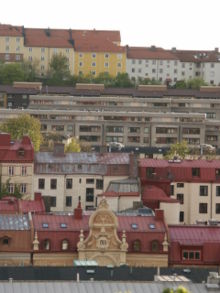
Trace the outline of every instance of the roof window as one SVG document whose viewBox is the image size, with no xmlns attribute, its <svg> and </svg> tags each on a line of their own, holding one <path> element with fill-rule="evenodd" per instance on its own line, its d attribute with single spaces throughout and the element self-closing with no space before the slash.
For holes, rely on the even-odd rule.
<svg viewBox="0 0 220 293">
<path fill-rule="evenodd" d="M 156 224 L 149 224 L 149 229 L 153 230 L 154 229 L 156 228 L 155 225 Z"/>
<path fill-rule="evenodd" d="M 60 226 L 62 228 L 67 228 L 67 224 L 65 223 L 61 223 Z"/>
<path fill-rule="evenodd" d="M 49 227 L 48 223 L 43 223 L 42 226 L 44 228 L 48 228 Z"/>
<path fill-rule="evenodd" d="M 132 229 L 138 229 L 138 224 L 134 223 L 132 223 L 131 226 Z"/>
</svg>

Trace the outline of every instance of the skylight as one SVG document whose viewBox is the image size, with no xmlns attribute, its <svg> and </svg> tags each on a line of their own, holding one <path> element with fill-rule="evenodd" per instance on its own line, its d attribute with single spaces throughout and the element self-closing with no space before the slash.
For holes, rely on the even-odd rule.
<svg viewBox="0 0 220 293">
<path fill-rule="evenodd" d="M 155 224 L 149 224 L 149 228 L 151 229 L 155 229 L 155 227 L 156 229 Z"/>
<path fill-rule="evenodd" d="M 67 226 L 67 224 L 65 223 L 61 223 L 60 226 L 62 228 L 66 228 Z"/>
<path fill-rule="evenodd" d="M 138 224 L 134 223 L 132 223 L 131 226 L 132 229 L 138 229 Z"/>
<path fill-rule="evenodd" d="M 42 226 L 44 228 L 48 228 L 49 227 L 48 223 L 43 223 Z"/>
</svg>

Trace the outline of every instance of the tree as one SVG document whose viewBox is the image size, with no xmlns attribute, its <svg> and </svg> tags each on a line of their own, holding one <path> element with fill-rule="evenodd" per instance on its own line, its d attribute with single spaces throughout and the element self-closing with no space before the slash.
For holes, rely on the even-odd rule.
<svg viewBox="0 0 220 293">
<path fill-rule="evenodd" d="M 21 139 L 24 135 L 28 135 L 30 138 L 33 144 L 35 151 L 39 151 L 40 145 L 42 141 L 42 136 L 40 131 L 41 129 L 41 125 L 39 120 L 33 117 L 32 117 L 28 114 L 24 114 L 16 118 L 9 119 L 5 122 L 0 125 L 0 130 L 3 132 L 10 133 L 13 140 L 14 139 Z"/>
<path fill-rule="evenodd" d="M 21 64 L 19 63 L 12 63 L 6 64 L 8 63 L 2 63 L 0 66 L 0 83 L 3 84 L 11 84 L 15 81 L 24 81 L 25 79 L 25 74 Z"/>
<path fill-rule="evenodd" d="M 123 87 L 121 88 L 128 87 L 126 88 L 130 87 L 133 87 L 134 85 L 130 79 L 127 73 L 118 73 L 114 81 L 113 86 L 116 87 Z"/>
<path fill-rule="evenodd" d="M 9 178 L 6 182 L 7 183 L 1 183 L 0 186 L 0 199 L 1 199 L 6 196 L 13 196 L 17 198 L 21 198 L 22 197 L 22 193 L 20 191 L 19 185 L 15 184 L 14 188 L 14 192 L 12 193 L 9 192 L 9 188 L 10 180 Z"/>
<path fill-rule="evenodd" d="M 81 150 L 79 142 L 74 138 L 72 138 L 70 143 L 67 145 L 66 144 L 65 151 L 66 152 L 80 152 Z"/>
<path fill-rule="evenodd" d="M 180 286 L 175 290 L 171 288 L 165 288 L 163 291 L 163 293 L 190 293 L 190 291 L 184 287 L 182 286 Z"/>
<path fill-rule="evenodd" d="M 170 159 L 174 158 L 176 156 L 177 158 L 184 159 L 187 154 L 189 153 L 189 149 L 186 141 L 184 139 L 182 142 L 174 144 L 171 145 L 170 149 L 166 155 L 167 158 Z"/>
<path fill-rule="evenodd" d="M 71 76 L 70 74 L 68 61 L 67 57 L 61 54 L 54 54 L 52 58 L 50 64 L 49 78 L 48 83 L 58 85 L 63 85 L 64 83 L 69 81 Z"/>
<path fill-rule="evenodd" d="M 191 79 L 187 81 L 187 88 L 190 89 L 200 89 L 201 86 L 205 86 L 208 84 L 201 78 L 193 78 L 195 79 Z"/>
</svg>

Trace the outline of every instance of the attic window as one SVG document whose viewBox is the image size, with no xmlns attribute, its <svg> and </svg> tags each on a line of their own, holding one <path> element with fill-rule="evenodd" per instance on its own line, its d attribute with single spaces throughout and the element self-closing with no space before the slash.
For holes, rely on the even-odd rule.
<svg viewBox="0 0 220 293">
<path fill-rule="evenodd" d="M 156 228 L 155 225 L 156 224 L 149 224 L 149 229 L 153 230 L 154 229 Z"/>
<path fill-rule="evenodd" d="M 132 229 L 138 229 L 138 224 L 134 223 L 132 223 L 131 226 Z"/>
<path fill-rule="evenodd" d="M 4 237 L 2 240 L 2 244 L 5 245 L 9 245 L 9 240 L 11 240 L 7 237 Z"/>
<path fill-rule="evenodd" d="M 24 157 L 25 152 L 23 148 L 20 148 L 18 151 L 18 156 L 23 157 Z"/>
<path fill-rule="evenodd" d="M 65 223 L 61 223 L 60 226 L 62 228 L 67 228 L 67 224 Z"/>
<path fill-rule="evenodd" d="M 43 223 L 42 226 L 44 228 L 48 228 L 49 227 L 48 223 Z"/>
</svg>

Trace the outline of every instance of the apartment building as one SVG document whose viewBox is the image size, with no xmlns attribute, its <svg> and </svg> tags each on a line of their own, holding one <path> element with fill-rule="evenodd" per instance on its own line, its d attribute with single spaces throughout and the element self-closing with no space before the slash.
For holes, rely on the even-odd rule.
<svg viewBox="0 0 220 293">
<path fill-rule="evenodd" d="M 54 54 L 61 54 L 67 57 L 70 73 L 78 75 L 82 74 L 86 75 L 91 74 L 95 76 L 102 72 L 107 72 L 113 76 L 115 76 L 120 72 L 126 72 L 126 52 L 125 48 L 120 46 L 120 32 L 118 31 L 81 30 L 63 29 L 53 29 L 47 28 L 43 29 L 35 28 L 25 28 L 21 26 L 16 26 L 0 24 L 0 60 L 7 62 L 19 62 L 25 60 L 36 65 L 39 73 L 42 77 L 48 73 L 50 62 Z"/>
<path fill-rule="evenodd" d="M 163 160 L 141 159 L 139 164 L 140 174 L 140 178 L 143 189 L 145 185 L 151 185 L 156 186 L 161 189 L 169 198 L 177 200 L 180 202 L 179 222 L 187 224 L 193 224 L 201 222 L 206 223 L 212 220 L 220 221 L 220 162 L 217 160 L 168 160 Z"/>
<path fill-rule="evenodd" d="M 192 147 L 205 143 L 205 114 L 191 113 L 162 113 L 140 111 L 136 112 L 130 111 L 108 111 L 70 110 L 40 110 L 26 109 L 22 110 L 14 109 L 0 109 L 0 121 L 10 118 L 19 116 L 23 113 L 27 113 L 40 120 L 41 124 L 42 133 L 55 132 L 62 134 L 66 134 L 77 138 L 83 142 L 93 146 L 105 146 L 112 142 L 117 142 L 122 143 L 127 146 L 149 146 L 166 147 L 181 140 L 186 139 Z"/>
<path fill-rule="evenodd" d="M 97 196 L 104 193 L 111 181 L 126 179 L 130 176 L 137 176 L 137 164 L 129 157 L 133 156 L 125 153 L 64 153 L 64 145 L 60 144 L 56 144 L 53 152 L 39 152 L 35 154 L 34 179 L 34 190 L 37 192 L 41 192 L 45 200 L 47 210 L 56 211 L 72 211 L 74 205 L 76 206 L 80 196 L 82 208 L 87 210 L 97 208 Z M 128 207 L 132 207 L 133 202 L 131 202 Z M 136 167 L 136 172 L 131 169 Z"/>
<path fill-rule="evenodd" d="M 160 81 L 163 84 L 174 84 L 179 80 L 187 80 L 195 78 L 201 78 L 210 85 L 220 85 L 220 54 L 218 48 L 216 48 L 212 51 L 208 51 L 178 50 L 174 48 L 167 50 L 153 46 L 149 47 L 131 47 L 127 46 L 127 72 L 132 79 L 136 80 L 148 78 Z"/>
<path fill-rule="evenodd" d="M 11 140 L 10 134 L 0 133 L 0 180 L 2 186 L 8 184 L 8 193 L 14 193 L 16 186 L 22 194 L 24 199 L 33 199 L 33 181 L 34 149 L 29 137 L 25 136 L 19 141 L 15 141 Z"/>
</svg>

